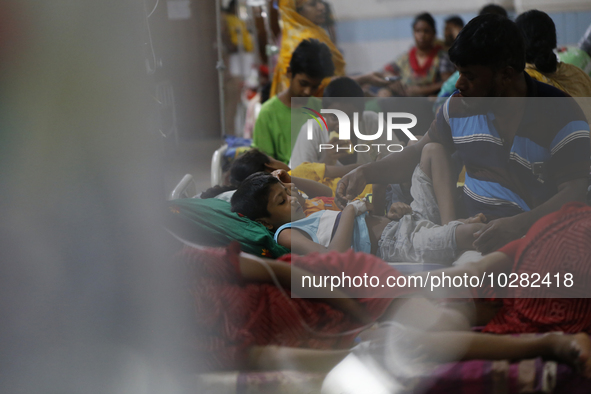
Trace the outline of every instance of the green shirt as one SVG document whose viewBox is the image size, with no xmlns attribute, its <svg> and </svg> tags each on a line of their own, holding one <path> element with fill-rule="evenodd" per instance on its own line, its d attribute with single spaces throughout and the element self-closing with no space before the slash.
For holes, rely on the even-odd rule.
<svg viewBox="0 0 591 394">
<path fill-rule="evenodd" d="M 255 124 L 253 134 L 253 146 L 259 149 L 274 158 L 287 164 L 291 156 L 292 148 L 295 144 L 299 132 L 302 126 L 308 119 L 312 119 L 308 111 L 301 107 L 297 108 L 293 108 L 294 116 L 292 120 L 292 108 L 287 107 L 276 95 L 262 105 L 260 112 Z M 318 112 L 321 107 L 321 101 L 315 98 L 310 98 L 306 107 L 312 108 Z"/>
</svg>

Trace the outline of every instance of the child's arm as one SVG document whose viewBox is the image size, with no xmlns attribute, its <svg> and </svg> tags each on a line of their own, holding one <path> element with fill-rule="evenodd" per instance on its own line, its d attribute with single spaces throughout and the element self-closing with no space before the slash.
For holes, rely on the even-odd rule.
<svg viewBox="0 0 591 394">
<path fill-rule="evenodd" d="M 344 208 L 335 234 L 328 247 L 328 250 L 335 250 L 340 252 L 344 252 L 351 248 L 352 242 L 354 225 L 356 216 L 356 209 L 350 205 Z"/>
<path fill-rule="evenodd" d="M 351 171 L 355 169 L 361 165 L 359 164 L 352 164 L 348 165 L 341 166 L 331 165 L 326 165 L 325 170 L 325 175 L 324 173 L 325 178 L 338 178 L 342 177 Z"/>
<path fill-rule="evenodd" d="M 330 197 L 334 196 L 331 188 L 318 182 L 308 179 L 291 176 L 284 170 L 280 169 L 272 172 L 273 177 L 274 176 L 286 185 L 293 183 L 298 188 L 304 192 L 310 197 L 324 196 Z"/>
<path fill-rule="evenodd" d="M 328 247 L 326 247 L 315 242 L 302 232 L 296 229 L 284 229 L 279 235 L 277 240 L 279 244 L 289 249 L 294 253 L 302 255 L 308 254 L 314 252 L 325 253 L 332 250 L 344 252 L 351 248 L 351 244 L 356 213 L 355 208 L 351 206 L 347 206 L 342 212 L 339 224 L 335 234 Z"/>
<path fill-rule="evenodd" d="M 331 188 L 325 185 L 315 181 L 303 178 L 300 178 L 292 176 L 291 179 L 294 184 L 301 190 L 306 193 L 310 197 L 318 197 L 322 196 L 331 197 L 334 195 Z"/>
</svg>

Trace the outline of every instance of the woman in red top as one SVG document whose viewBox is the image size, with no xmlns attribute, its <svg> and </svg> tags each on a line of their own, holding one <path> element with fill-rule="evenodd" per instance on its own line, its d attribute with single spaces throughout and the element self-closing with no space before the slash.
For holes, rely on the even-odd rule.
<svg viewBox="0 0 591 394">
<path fill-rule="evenodd" d="M 568 336 L 552 334 L 531 338 L 502 336 L 470 332 L 467 320 L 458 313 L 438 307 L 423 298 L 399 298 L 415 290 L 407 288 L 377 287 L 371 298 L 362 298 L 368 288 L 348 288 L 346 293 L 339 288 L 331 292 L 329 287 L 309 288 L 315 299 L 291 298 L 289 290 L 285 292 L 274 284 L 270 270 L 284 289 L 291 289 L 291 283 L 300 283 L 304 275 L 320 275 L 379 276 L 381 284 L 389 276 L 399 278 L 400 274 L 375 256 L 350 251 L 346 253 L 311 254 L 306 256 L 288 256 L 281 261 L 267 260 L 240 253 L 235 245 L 225 249 L 187 249 L 177 257 L 189 268 L 188 293 L 195 305 L 198 329 L 192 332 L 192 347 L 203 355 L 201 369 L 304 369 L 317 371 L 328 370 L 347 355 L 357 333 L 375 321 L 395 321 L 408 328 L 396 328 L 403 331 L 402 347 L 409 352 L 408 357 L 423 357 L 435 361 L 444 361 L 472 359 L 516 359 L 542 356 L 566 362 L 584 371 L 586 376 L 591 376 L 591 342 L 585 333 Z M 373 331 L 372 337 L 388 341 L 392 329 L 387 326 L 380 330 Z"/>
<path fill-rule="evenodd" d="M 399 90 L 400 85 L 394 83 L 389 88 L 398 95 L 402 94 L 410 96 L 427 96 L 436 95 L 441 88 L 442 84 L 451 74 L 455 70 L 446 70 L 441 68 L 441 60 L 446 54 L 441 42 L 436 39 L 436 27 L 434 18 L 428 13 L 422 13 L 416 17 L 412 25 L 415 44 L 408 52 L 403 54 L 394 62 L 385 67 L 386 74 L 400 76 L 403 88 L 403 92 Z M 381 91 L 381 95 L 387 94 Z"/>
</svg>

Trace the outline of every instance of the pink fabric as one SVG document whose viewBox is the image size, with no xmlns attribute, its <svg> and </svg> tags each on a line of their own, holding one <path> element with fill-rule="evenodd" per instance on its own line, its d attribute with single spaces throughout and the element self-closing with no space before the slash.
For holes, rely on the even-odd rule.
<svg viewBox="0 0 591 394">
<path fill-rule="evenodd" d="M 588 281 L 591 277 L 591 207 L 578 203 L 565 204 L 561 210 L 544 217 L 534 224 L 524 238 L 512 242 L 499 250 L 514 259 L 513 273 L 544 273 L 567 272 L 572 273 L 575 281 Z M 525 333 L 559 331 L 570 333 L 585 332 L 591 334 L 591 298 L 512 298 L 503 300 L 503 307 L 483 331 L 498 333 Z M 550 289 L 547 297 L 552 297 Z"/>
<path fill-rule="evenodd" d="M 196 331 L 191 334 L 191 345 L 205 361 L 204 370 L 239 369 L 244 367 L 248 348 L 255 345 L 259 346 L 272 345 L 318 349 L 337 349 L 350 347 L 357 334 L 335 335 L 361 327 L 361 323 L 328 304 L 309 299 L 288 298 L 282 294 L 278 288 L 270 284 L 245 283 L 240 276 L 238 268 L 239 251 L 235 244 L 227 248 L 202 250 L 186 248 L 176 258 L 187 267 L 187 275 L 190 281 L 187 289 L 195 308 Z M 322 267 L 321 272 L 346 272 L 351 275 L 362 273 L 400 275 L 376 256 L 351 252 L 344 253 L 313 254 L 306 256 L 286 256 L 282 259 L 313 270 Z M 364 309 L 375 319 L 382 315 L 392 299 L 359 299 Z M 302 322 L 315 332 L 308 332 Z"/>
</svg>

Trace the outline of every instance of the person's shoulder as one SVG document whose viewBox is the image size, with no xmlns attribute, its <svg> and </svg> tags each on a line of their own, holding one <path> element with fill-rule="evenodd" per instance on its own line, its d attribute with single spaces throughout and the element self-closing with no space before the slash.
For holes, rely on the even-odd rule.
<svg viewBox="0 0 591 394">
<path fill-rule="evenodd" d="M 284 106 L 284 105 L 280 100 L 277 95 L 275 95 L 267 100 L 266 102 L 262 104 L 260 111 L 260 114 L 267 112 L 276 110 L 279 106 Z"/>
<path fill-rule="evenodd" d="M 412 51 L 412 46 L 410 49 L 400 54 L 399 55 L 396 59 L 395 62 L 397 64 L 404 63 L 409 61 L 409 56 L 411 49 Z"/>
<path fill-rule="evenodd" d="M 281 102 L 277 96 L 274 96 L 262 104 L 261 108 L 257 117 L 255 124 L 255 130 L 263 124 L 267 124 L 280 116 L 285 105 Z"/>
<path fill-rule="evenodd" d="M 448 52 L 444 47 L 441 42 L 441 44 L 437 45 L 436 48 L 436 56 L 440 58 L 442 58 L 448 56 Z"/>
<path fill-rule="evenodd" d="M 447 119 L 452 118 L 464 118 L 472 116 L 481 114 L 483 110 L 475 106 L 473 109 L 464 104 L 461 96 L 459 91 L 455 90 L 445 101 L 443 105 L 440 108 L 439 113 Z"/>
<path fill-rule="evenodd" d="M 539 97 L 570 97 L 569 94 L 555 87 L 545 83 L 532 78 L 527 72 L 523 72 L 528 86 L 528 96 Z"/>
<path fill-rule="evenodd" d="M 557 70 L 569 77 L 574 78 L 583 83 L 591 83 L 591 76 L 584 71 L 580 68 L 574 65 L 562 62 L 558 64 Z"/>
<path fill-rule="evenodd" d="M 291 248 L 291 239 L 292 235 L 291 228 L 291 223 L 288 223 L 278 228 L 276 232 L 274 237 L 275 241 L 276 242 L 282 246 L 286 247 Z"/>
<path fill-rule="evenodd" d="M 306 105 L 307 107 L 312 108 L 316 110 L 320 110 L 322 107 L 322 100 L 316 97 L 309 97 L 308 101 Z"/>
<path fill-rule="evenodd" d="M 367 122 L 369 121 L 373 122 L 377 122 L 379 121 L 379 117 L 378 113 L 375 112 L 370 110 L 365 110 L 363 113 L 363 120 Z"/>
</svg>

